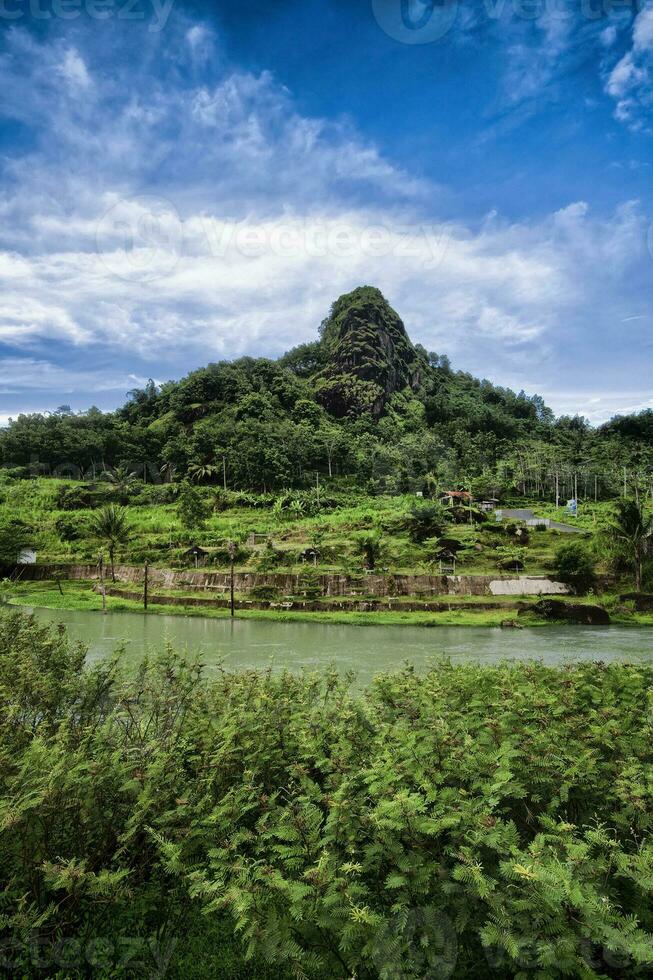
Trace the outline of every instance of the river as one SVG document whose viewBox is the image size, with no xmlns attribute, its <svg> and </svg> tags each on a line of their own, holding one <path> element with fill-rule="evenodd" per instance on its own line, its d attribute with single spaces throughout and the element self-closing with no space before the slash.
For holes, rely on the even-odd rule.
<svg viewBox="0 0 653 980">
<path fill-rule="evenodd" d="M 495 663 L 503 659 L 516 660 L 537 659 L 554 666 L 589 660 L 616 661 L 653 661 L 653 627 L 604 627 L 554 626 L 517 630 L 486 627 L 464 627 L 356 626 L 300 622 L 284 623 L 247 619 L 230 620 L 114 612 L 102 617 L 98 612 L 33 609 L 38 621 L 65 624 L 71 637 L 87 644 L 91 662 L 107 657 L 122 643 L 125 661 L 132 666 L 148 651 L 161 650 L 168 641 L 175 649 L 199 656 L 209 672 L 222 664 L 228 669 L 277 667 L 297 670 L 336 664 L 341 672 L 356 671 L 358 684 L 366 685 L 377 672 L 397 669 L 406 660 L 423 670 L 432 659 L 444 655 L 455 663 Z"/>
</svg>

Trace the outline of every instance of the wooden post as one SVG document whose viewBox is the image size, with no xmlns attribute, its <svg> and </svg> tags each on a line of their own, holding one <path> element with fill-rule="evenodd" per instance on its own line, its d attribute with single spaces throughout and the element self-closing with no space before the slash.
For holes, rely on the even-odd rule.
<svg viewBox="0 0 653 980">
<path fill-rule="evenodd" d="M 148 585 L 149 567 L 149 563 L 146 558 L 144 565 L 144 610 L 147 611 L 148 607 Z"/>
<path fill-rule="evenodd" d="M 102 607 L 103 615 L 107 615 L 106 596 L 106 590 L 104 578 L 104 559 L 102 553 L 100 553 L 98 562 L 99 566 L 100 587 L 102 598 Z"/>
<path fill-rule="evenodd" d="M 234 570 L 236 546 L 234 541 L 230 539 L 228 546 L 230 561 L 230 614 L 233 619 L 235 616 L 234 584 Z"/>
</svg>

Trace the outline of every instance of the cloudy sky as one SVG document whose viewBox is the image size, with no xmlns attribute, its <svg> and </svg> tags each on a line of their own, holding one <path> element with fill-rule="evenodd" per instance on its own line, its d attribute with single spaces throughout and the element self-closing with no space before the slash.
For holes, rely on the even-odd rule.
<svg viewBox="0 0 653 980">
<path fill-rule="evenodd" d="M 206 7 L 162 0 L 1 0 L 0 13 L 0 422 L 20 411 L 117 406 L 132 387 L 177 377 L 210 361 L 246 354 L 275 355 L 314 336 L 335 297 L 361 283 L 377 284 L 400 313 L 413 340 L 450 357 L 455 366 L 512 387 L 542 394 L 558 413 L 582 413 L 594 421 L 652 405 L 653 294 L 653 4 L 597 0 L 437 0 L 220 0 Z"/>
</svg>

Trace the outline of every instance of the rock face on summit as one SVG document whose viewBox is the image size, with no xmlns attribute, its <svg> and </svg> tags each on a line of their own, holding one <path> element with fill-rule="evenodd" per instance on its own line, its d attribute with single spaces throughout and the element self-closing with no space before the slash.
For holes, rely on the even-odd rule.
<svg viewBox="0 0 653 980">
<path fill-rule="evenodd" d="M 356 416 L 368 411 L 377 417 L 382 413 L 389 396 L 407 388 L 415 390 L 419 387 L 424 366 L 424 359 L 409 340 L 403 322 L 377 288 L 361 287 L 341 297 L 334 303 L 329 318 L 322 324 L 322 343 L 326 349 L 327 365 L 316 379 L 318 398 L 331 414 L 337 417 Z"/>
</svg>

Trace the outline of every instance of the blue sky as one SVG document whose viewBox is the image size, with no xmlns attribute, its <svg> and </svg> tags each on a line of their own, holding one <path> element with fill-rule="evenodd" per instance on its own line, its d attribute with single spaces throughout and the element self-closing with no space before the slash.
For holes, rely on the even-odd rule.
<svg viewBox="0 0 653 980">
<path fill-rule="evenodd" d="M 613 414 L 653 405 L 650 377 L 653 312 L 653 4 L 587 0 L 483 0 L 476 4 L 450 0 L 244 0 L 193 5 L 164 0 L 0 0 L 0 422 L 20 411 L 119 405 L 132 387 L 181 376 L 196 366 L 246 353 L 272 356 L 313 337 L 333 298 L 362 282 L 378 285 L 401 314 L 413 339 L 452 358 L 454 365 L 511 387 L 542 394 L 558 413 L 583 413 L 597 423 Z"/>
</svg>

